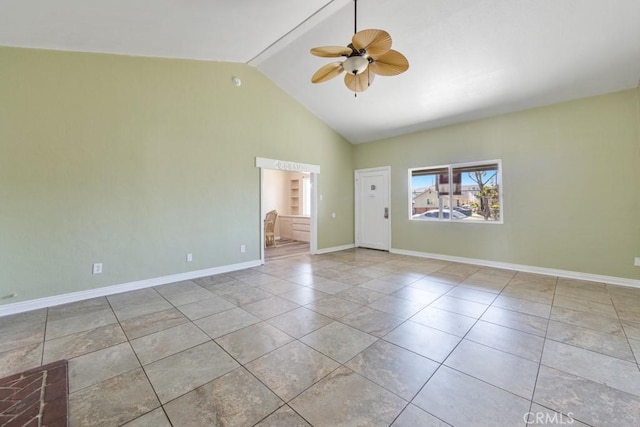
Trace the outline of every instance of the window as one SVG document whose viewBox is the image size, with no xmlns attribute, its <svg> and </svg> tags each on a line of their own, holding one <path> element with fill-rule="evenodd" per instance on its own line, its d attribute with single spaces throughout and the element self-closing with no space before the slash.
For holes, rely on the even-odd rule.
<svg viewBox="0 0 640 427">
<path fill-rule="evenodd" d="M 409 186 L 410 220 L 430 220 L 491 223 L 502 223 L 503 214 L 502 209 L 501 160 L 409 169 Z"/>
<path fill-rule="evenodd" d="M 303 209 L 302 214 L 308 216 L 310 215 L 310 206 L 311 192 L 310 177 L 306 176 L 302 178 L 302 185 L 303 205 Z"/>
</svg>

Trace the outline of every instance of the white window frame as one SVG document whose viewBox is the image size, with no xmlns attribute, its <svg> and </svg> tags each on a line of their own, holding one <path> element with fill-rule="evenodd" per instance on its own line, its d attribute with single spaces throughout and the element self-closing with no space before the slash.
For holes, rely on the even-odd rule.
<svg viewBox="0 0 640 427">
<path fill-rule="evenodd" d="M 410 221 L 431 223 L 432 222 L 463 223 L 464 224 L 493 224 L 495 225 L 504 224 L 504 206 L 503 191 L 502 168 L 502 159 L 494 159 L 492 160 L 487 160 L 461 163 L 440 165 L 427 166 L 412 168 L 408 169 L 408 217 Z M 500 210 L 500 220 L 487 220 L 481 221 L 477 220 L 469 221 L 453 219 L 451 214 L 449 218 L 433 218 L 417 219 L 413 218 L 413 194 L 412 177 L 414 171 L 418 171 L 444 169 L 448 169 L 450 183 L 452 179 L 453 169 L 480 166 L 491 165 L 497 163 L 498 169 L 496 176 L 498 188 L 498 194 Z M 449 204 L 453 206 L 453 195 L 449 194 Z"/>
</svg>

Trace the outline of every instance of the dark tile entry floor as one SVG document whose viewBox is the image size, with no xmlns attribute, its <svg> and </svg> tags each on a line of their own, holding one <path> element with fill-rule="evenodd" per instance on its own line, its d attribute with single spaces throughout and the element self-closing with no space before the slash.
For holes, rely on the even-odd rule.
<svg viewBox="0 0 640 427">
<path fill-rule="evenodd" d="M 0 426 L 19 427 L 25 426 L 36 427 L 42 426 L 59 427 L 67 426 L 68 404 L 68 385 L 67 360 L 62 360 L 0 379 Z"/>
</svg>

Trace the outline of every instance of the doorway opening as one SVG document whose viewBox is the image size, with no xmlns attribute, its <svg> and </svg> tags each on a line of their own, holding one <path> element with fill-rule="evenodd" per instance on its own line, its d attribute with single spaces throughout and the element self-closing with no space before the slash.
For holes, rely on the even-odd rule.
<svg viewBox="0 0 640 427">
<path fill-rule="evenodd" d="M 315 254 L 317 250 L 317 177 L 320 172 L 320 166 L 287 161 L 261 158 L 256 158 L 256 166 L 260 168 L 260 178 L 261 260 L 263 264 L 268 260 L 302 254 Z M 273 224 L 267 222 L 275 217 Z"/>
<path fill-rule="evenodd" d="M 299 172 L 265 169 L 263 173 L 263 204 L 262 209 L 265 213 L 265 241 L 264 248 L 266 261 L 295 255 L 306 254 L 310 253 L 310 174 L 305 172 Z M 269 211 L 275 219 L 271 225 L 268 215 Z M 270 233 L 274 233 L 272 239 Z"/>
</svg>

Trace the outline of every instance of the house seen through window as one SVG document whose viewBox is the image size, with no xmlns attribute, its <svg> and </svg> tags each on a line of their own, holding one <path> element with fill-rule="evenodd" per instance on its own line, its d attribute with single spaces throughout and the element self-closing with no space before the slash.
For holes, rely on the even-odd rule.
<svg viewBox="0 0 640 427">
<path fill-rule="evenodd" d="M 410 203 L 410 220 L 454 221 L 471 222 L 502 223 L 502 217 L 501 160 L 491 161 L 409 169 Z"/>
</svg>

